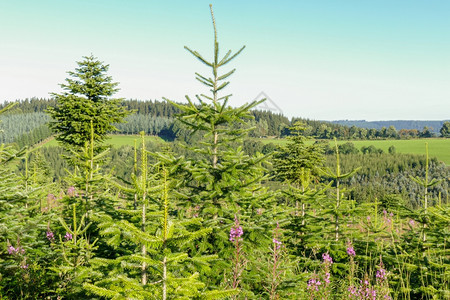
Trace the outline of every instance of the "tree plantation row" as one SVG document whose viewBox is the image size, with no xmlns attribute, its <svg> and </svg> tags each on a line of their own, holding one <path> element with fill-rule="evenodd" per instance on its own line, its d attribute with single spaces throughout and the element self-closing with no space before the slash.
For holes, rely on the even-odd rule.
<svg viewBox="0 0 450 300">
<path fill-rule="evenodd" d="M 393 153 L 340 154 L 345 150 L 336 143 L 328 150 L 320 143 L 306 142 L 312 126 L 307 122 L 288 122 L 287 143 L 263 152 L 249 145 L 249 137 L 260 115 L 272 115 L 251 110 L 263 101 L 247 103 L 239 107 L 229 107 L 226 88 L 235 69 L 224 69 L 245 48 L 220 54 L 214 15 L 211 7 L 214 36 L 212 61 L 186 46 L 188 52 L 211 70 L 210 74 L 194 74 L 209 92 L 192 98 L 186 95 L 187 105 L 167 99 L 160 106 L 178 114 L 171 115 L 178 132 L 170 143 L 147 136 L 137 120 L 135 130 L 142 130 L 132 146 L 113 147 L 107 146 L 107 136 L 133 114 L 120 100 L 112 98 L 118 86 L 107 73 L 109 67 L 93 56 L 84 57 L 62 85 L 63 93 L 52 93 L 53 104 L 45 109 L 58 146 L 28 148 L 2 144 L 0 148 L 0 299 L 448 299 L 450 295 L 450 237 L 449 168 L 430 156 L 426 147 L 422 156 Z M 2 115 L 15 108 L 12 104 L 1 110 Z"/>
</svg>

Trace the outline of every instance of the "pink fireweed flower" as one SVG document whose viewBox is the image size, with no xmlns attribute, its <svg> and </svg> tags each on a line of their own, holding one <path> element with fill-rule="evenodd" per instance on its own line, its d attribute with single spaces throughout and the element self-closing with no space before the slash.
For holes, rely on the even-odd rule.
<svg viewBox="0 0 450 300">
<path fill-rule="evenodd" d="M 350 295 L 354 296 L 358 295 L 356 287 L 352 286 L 350 286 L 349 288 L 348 286 L 348 291 L 350 294 Z"/>
<path fill-rule="evenodd" d="M 12 255 L 16 255 L 20 253 L 23 254 L 25 253 L 25 251 L 22 247 L 18 246 L 19 247 L 15 248 L 11 245 L 10 244 L 7 248 L 8 254 Z"/>
<path fill-rule="evenodd" d="M 235 219 L 235 224 L 230 230 L 230 236 L 229 240 L 233 242 L 241 239 L 239 239 L 243 234 L 243 230 L 241 226 L 239 225 L 239 221 L 236 216 Z"/>
<path fill-rule="evenodd" d="M 354 248 L 351 246 L 349 246 L 346 251 L 349 256 L 356 256 L 356 254 Z"/>
<path fill-rule="evenodd" d="M 331 276 L 329 272 L 325 273 L 325 280 L 324 278 L 325 283 L 329 284 L 330 282 L 330 276 Z"/>
<path fill-rule="evenodd" d="M 73 235 L 71 233 L 67 232 L 66 233 L 64 237 L 66 240 L 67 241 L 71 240 L 73 237 Z"/>
<path fill-rule="evenodd" d="M 25 265 L 21 265 L 20 267 L 25 270 L 26 269 L 28 269 L 29 265 L 27 264 L 23 264 Z"/>
<path fill-rule="evenodd" d="M 377 269 L 376 276 L 376 278 L 380 280 L 382 280 L 386 279 L 386 270 L 381 267 L 378 271 Z"/>
<path fill-rule="evenodd" d="M 67 195 L 70 197 L 72 197 L 77 196 L 76 191 L 74 186 L 70 186 L 67 191 Z"/>
<path fill-rule="evenodd" d="M 315 278 L 312 278 L 308 281 L 307 290 L 319 291 L 319 288 L 322 283 L 320 282 L 321 281 Z"/>
<path fill-rule="evenodd" d="M 54 237 L 54 233 L 51 231 L 47 231 L 46 234 L 47 239 L 51 242 L 54 242 L 55 238 Z"/>
<path fill-rule="evenodd" d="M 330 257 L 328 253 L 324 253 L 322 256 L 324 264 L 329 264 L 330 266 L 333 262 L 331 255 Z"/>
<path fill-rule="evenodd" d="M 273 238 L 273 243 L 275 244 L 275 248 L 278 249 L 281 247 L 282 243 L 283 242 L 276 240 L 278 239 Z"/>
<path fill-rule="evenodd" d="M 8 253 L 11 255 L 16 253 L 16 249 L 11 245 L 10 244 L 7 248 Z"/>
</svg>

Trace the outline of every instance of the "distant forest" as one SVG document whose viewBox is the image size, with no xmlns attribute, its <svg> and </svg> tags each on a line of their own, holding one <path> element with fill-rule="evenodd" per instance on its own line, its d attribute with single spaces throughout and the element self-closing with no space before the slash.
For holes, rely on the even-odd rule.
<svg viewBox="0 0 450 300">
<path fill-rule="evenodd" d="M 427 138 L 440 136 L 436 132 L 443 126 L 444 122 L 426 124 L 435 126 L 420 127 L 426 121 L 395 121 L 398 126 L 392 125 L 377 129 L 373 128 L 367 129 L 362 125 L 376 123 L 361 121 L 361 126 L 351 125 L 351 121 L 341 121 L 349 124 L 343 124 L 299 118 L 288 119 L 285 115 L 259 110 L 251 110 L 252 120 L 247 121 L 253 128 L 249 133 L 249 137 L 267 137 L 280 138 L 290 135 L 289 128 L 297 121 L 304 123 L 303 135 L 321 139 L 358 140 Z M 175 118 L 179 111 L 176 106 L 164 101 L 152 100 L 123 100 L 121 104 L 134 113 L 126 118 L 125 123 L 117 124 L 116 134 L 138 134 L 142 131 L 149 135 L 159 136 L 167 140 L 181 139 L 186 141 L 192 139 L 191 132 L 185 130 Z M 1 117 L 0 129 L 4 131 L 0 136 L 0 143 L 17 143 L 19 147 L 34 145 L 51 136 L 51 132 L 48 128 L 47 122 L 51 121 L 45 112 L 47 108 L 57 105 L 54 99 L 32 98 L 31 99 L 17 100 L 15 106 Z M 5 107 L 12 102 L 6 102 L 0 105 L 0 109 Z M 403 129 L 408 126 L 414 126 L 420 129 Z"/>
<path fill-rule="evenodd" d="M 378 121 L 354 120 L 338 120 L 334 121 L 331 121 L 331 123 L 347 126 L 354 126 L 362 128 L 371 129 L 375 129 L 380 130 L 384 127 L 394 126 L 398 130 L 404 129 L 411 130 L 416 130 L 421 131 L 425 127 L 429 128 L 432 133 L 438 134 L 440 129 L 446 121 L 450 121 L 450 120 L 443 120 L 439 121 L 429 120 L 400 120 Z"/>
</svg>

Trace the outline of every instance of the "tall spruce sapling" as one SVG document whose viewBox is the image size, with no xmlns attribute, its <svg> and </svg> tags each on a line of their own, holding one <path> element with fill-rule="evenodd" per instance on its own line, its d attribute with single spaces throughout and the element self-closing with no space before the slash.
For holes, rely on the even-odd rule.
<svg viewBox="0 0 450 300">
<path fill-rule="evenodd" d="M 55 253 L 53 266 L 48 269 L 53 271 L 54 275 L 59 277 L 58 286 L 55 292 L 59 297 L 78 298 L 84 296 L 82 285 L 84 281 L 92 279 L 93 275 L 91 272 L 90 261 L 95 254 L 98 247 L 96 244 L 98 239 L 90 236 L 88 230 L 92 223 L 86 223 L 86 213 L 79 217 L 77 213 L 77 204 L 72 204 L 72 215 L 69 224 L 61 217 L 58 218 L 60 225 L 65 233 L 62 237 L 61 233 L 58 238 L 55 238 L 54 233 L 51 228 L 49 223 L 46 235 L 51 244 L 52 249 Z"/>
<path fill-rule="evenodd" d="M 425 178 L 422 179 L 418 177 L 414 177 L 410 176 L 410 178 L 418 184 L 424 189 L 423 198 L 423 205 L 421 210 L 419 213 L 417 218 L 423 227 L 421 235 L 424 243 L 427 241 L 427 231 L 429 231 L 429 225 L 430 217 L 428 212 L 429 200 L 428 189 L 438 184 L 442 180 L 432 179 L 430 182 L 429 177 L 429 162 L 428 143 L 425 143 L 426 153 L 425 174 Z"/>
<path fill-rule="evenodd" d="M 342 217 L 346 215 L 350 215 L 353 206 L 350 200 L 345 199 L 343 196 L 344 191 L 340 185 L 341 181 L 354 175 L 360 168 L 354 169 L 346 173 L 341 173 L 339 150 L 336 139 L 335 137 L 336 168 L 336 171 L 334 172 L 329 169 L 323 172 L 324 175 L 332 179 L 335 183 L 335 193 L 336 197 L 335 200 L 330 199 L 326 208 L 325 207 L 325 212 L 329 213 L 333 216 L 334 222 L 334 239 L 337 243 L 339 241 L 341 232 L 342 230 L 341 225 L 342 221 Z"/>
<path fill-rule="evenodd" d="M 401 252 L 397 255 L 400 259 L 403 266 L 409 274 L 407 283 L 410 288 L 407 294 L 413 297 L 438 298 L 442 297 L 444 299 L 449 296 L 450 262 L 449 257 L 445 255 L 446 251 L 449 247 L 450 222 L 448 205 L 431 205 L 430 197 L 428 189 L 440 183 L 440 180 L 434 179 L 430 180 L 429 167 L 428 144 L 426 142 L 426 160 L 424 174 L 424 178 L 416 177 L 410 177 L 423 188 L 423 206 L 415 210 L 403 206 L 403 217 L 410 218 L 408 229 L 402 236 L 403 242 Z"/>
<path fill-rule="evenodd" d="M 231 94 L 220 97 L 219 92 L 229 85 L 229 81 L 225 81 L 235 72 L 236 68 L 229 71 L 222 75 L 219 74 L 219 70 L 235 58 L 244 50 L 245 45 L 233 55 L 230 49 L 222 59 L 219 58 L 219 45 L 217 39 L 217 33 L 215 20 L 212 8 L 210 5 L 213 26 L 214 30 L 214 60 L 210 62 L 197 52 L 185 46 L 186 49 L 204 64 L 211 68 L 212 73 L 212 77 L 205 76 L 195 73 L 198 81 L 209 88 L 211 92 L 210 96 L 203 94 L 195 95 L 200 104 L 194 104 L 190 97 L 186 95 L 189 105 L 184 105 L 165 99 L 178 108 L 182 112 L 178 115 L 178 119 L 190 129 L 192 133 L 199 131 L 203 133 L 206 139 L 201 142 L 204 147 L 197 146 L 193 150 L 204 155 L 210 161 L 203 161 L 202 167 L 208 169 L 208 175 L 215 177 L 215 179 L 220 179 L 220 174 L 225 171 L 223 165 L 226 160 L 230 155 L 231 142 L 236 141 L 238 146 L 242 146 L 242 140 L 247 134 L 250 128 L 243 128 L 235 125 L 244 124 L 246 119 L 252 119 L 248 111 L 263 101 L 254 101 L 249 104 L 245 104 L 238 108 L 232 108 L 227 104 Z M 247 161 L 243 161 L 241 165 L 235 164 L 234 167 L 245 169 L 243 163 L 249 163 Z M 213 195 L 212 199 L 216 204 L 220 195 Z M 227 191 L 220 191 L 220 185 L 218 193 L 222 194 Z M 237 152 L 241 152 L 239 148 Z"/>
<path fill-rule="evenodd" d="M 200 94 L 195 96 L 200 104 L 195 104 L 187 95 L 188 104 L 184 105 L 166 99 L 182 112 L 176 118 L 182 123 L 193 133 L 200 132 L 205 137 L 189 149 L 202 156 L 198 160 L 190 162 L 186 167 L 190 176 L 185 176 L 187 187 L 191 189 L 189 202 L 199 206 L 216 220 L 228 210 L 230 225 L 233 221 L 237 203 L 242 208 L 252 207 L 255 214 L 258 207 L 254 200 L 264 194 L 260 184 L 264 178 L 264 169 L 261 164 L 267 158 L 260 154 L 253 156 L 245 155 L 242 149 L 243 139 L 251 128 L 246 128 L 246 121 L 252 118 L 249 111 L 264 100 L 256 101 L 234 108 L 228 105 L 228 101 L 231 95 L 219 96 L 219 92 L 229 85 L 229 81 L 225 81 L 235 72 L 235 68 L 222 75 L 218 72 L 242 52 L 245 46 L 233 54 L 230 49 L 223 58 L 219 58 L 219 47 L 215 20 L 212 7 L 210 7 L 214 32 L 214 53 L 212 61 L 207 61 L 202 55 L 188 47 L 184 47 L 201 62 L 210 68 L 213 76 L 209 77 L 196 73 L 196 79 L 209 88 L 211 95 Z"/>
<path fill-rule="evenodd" d="M 273 215 L 279 212 L 273 208 L 274 199 L 260 183 L 267 178 L 266 170 L 262 165 L 268 158 L 260 153 L 251 156 L 244 153 L 243 149 L 243 140 L 251 129 L 248 125 L 248 120 L 253 119 L 250 110 L 263 101 L 254 101 L 235 108 L 228 105 L 231 94 L 221 94 L 229 84 L 228 80 L 236 69 L 221 71 L 242 52 L 245 47 L 240 48 L 235 54 L 230 49 L 223 57 L 219 57 L 219 46 L 217 30 L 212 6 L 210 6 L 214 34 L 213 57 L 211 61 L 196 51 L 188 47 L 184 48 L 212 71 L 210 76 L 196 73 L 196 79 L 209 89 L 210 93 L 196 95 L 197 104 L 187 95 L 188 105 L 179 104 L 166 99 L 181 111 L 177 118 L 192 134 L 199 133 L 203 137 L 189 149 L 200 157 L 186 164 L 184 180 L 184 191 L 189 200 L 184 202 L 188 209 L 197 207 L 199 215 L 203 217 L 206 225 L 214 228 L 214 233 L 202 241 L 199 247 L 218 254 L 223 261 L 214 265 L 211 280 L 218 286 L 226 269 L 230 267 L 228 258 L 232 256 L 233 250 L 229 242 L 227 233 L 234 222 L 234 215 L 238 213 L 241 217 L 241 223 L 248 235 L 245 240 L 247 244 L 268 246 L 271 227 L 275 224 Z M 248 290 L 244 281 L 242 287 Z"/>
</svg>

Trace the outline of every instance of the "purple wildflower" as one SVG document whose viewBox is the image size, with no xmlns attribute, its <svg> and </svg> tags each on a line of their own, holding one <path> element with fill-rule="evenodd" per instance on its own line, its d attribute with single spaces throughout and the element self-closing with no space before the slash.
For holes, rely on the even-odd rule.
<svg viewBox="0 0 450 300">
<path fill-rule="evenodd" d="M 46 236 L 47 238 L 50 242 L 54 242 L 55 238 L 54 239 L 54 234 L 53 232 L 49 230 L 49 231 L 46 232 Z"/>
<path fill-rule="evenodd" d="M 66 233 L 64 237 L 66 240 L 67 241 L 71 240 L 73 237 L 73 235 L 71 233 L 67 232 Z"/>
<path fill-rule="evenodd" d="M 331 276 L 329 272 L 327 272 L 326 274 L 325 272 L 325 277 L 324 281 L 328 284 L 330 283 L 330 276 Z"/>
<path fill-rule="evenodd" d="M 67 191 L 67 195 L 70 197 L 78 196 L 77 195 L 75 189 L 75 187 L 74 186 L 70 186 Z"/>
<path fill-rule="evenodd" d="M 382 280 L 386 279 L 386 270 L 381 267 L 378 271 L 377 269 L 376 276 L 376 278 L 380 280 Z"/>
<path fill-rule="evenodd" d="M 19 247 L 15 248 L 11 245 L 9 245 L 7 249 L 8 253 L 11 255 L 15 255 L 20 253 L 23 254 L 25 253 L 25 251 L 22 247 L 18 246 Z"/>
<path fill-rule="evenodd" d="M 321 283 L 319 279 L 313 278 L 311 278 L 308 282 L 307 288 L 308 290 L 319 291 L 319 288 L 322 283 Z"/>
<path fill-rule="evenodd" d="M 15 254 L 16 253 L 16 249 L 11 245 L 9 245 L 7 249 L 9 254 L 12 255 L 10 254 Z"/>
<path fill-rule="evenodd" d="M 283 242 L 279 241 L 275 238 L 273 238 L 273 243 L 275 244 L 275 248 L 278 249 L 281 247 L 282 243 Z"/>
<path fill-rule="evenodd" d="M 23 264 L 25 265 L 21 265 L 21 268 L 25 270 L 26 269 L 28 269 L 29 265 L 27 264 Z"/>
<path fill-rule="evenodd" d="M 239 240 L 239 239 L 243 234 L 243 230 L 241 226 L 239 225 L 239 221 L 236 216 L 235 219 L 235 224 L 230 230 L 230 236 L 229 240 L 233 242 Z"/>
<path fill-rule="evenodd" d="M 351 246 L 349 246 L 346 251 L 348 252 L 346 253 L 350 256 L 356 256 L 356 253 L 353 247 Z"/>
<path fill-rule="evenodd" d="M 331 255 L 330 257 L 328 253 L 325 253 L 322 255 L 323 261 L 326 265 L 327 264 L 331 265 L 333 262 Z"/>
<path fill-rule="evenodd" d="M 350 294 L 350 295 L 354 296 L 358 295 L 356 287 L 352 286 L 351 285 L 348 289 L 348 291 Z"/>
</svg>

